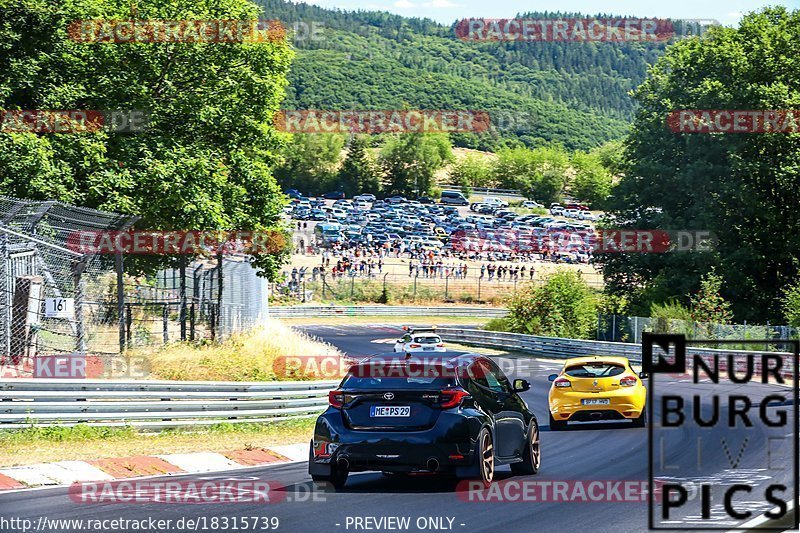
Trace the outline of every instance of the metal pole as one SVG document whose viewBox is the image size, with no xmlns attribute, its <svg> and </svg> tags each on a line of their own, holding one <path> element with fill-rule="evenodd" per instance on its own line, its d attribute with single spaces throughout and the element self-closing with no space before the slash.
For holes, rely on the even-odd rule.
<svg viewBox="0 0 800 533">
<path fill-rule="evenodd" d="M 124 277 L 124 259 L 122 253 L 118 252 L 115 256 L 116 282 L 117 284 L 117 305 L 118 321 L 119 347 L 120 353 L 124 353 L 126 346 L 125 304 Z"/>
<path fill-rule="evenodd" d="M 480 303 L 481 299 L 481 279 L 482 278 L 478 277 L 478 284 L 477 299 Z"/>
<path fill-rule="evenodd" d="M 195 340 L 195 304 L 193 301 L 189 310 L 189 320 L 190 322 L 189 337 L 190 342 Z"/>
<path fill-rule="evenodd" d="M 169 304 L 165 302 L 163 305 L 162 314 L 162 321 L 163 343 L 166 344 L 169 342 L 168 327 L 169 311 L 168 306 Z"/>
<path fill-rule="evenodd" d="M 74 303 L 76 331 L 76 349 L 78 354 L 85 355 L 86 351 L 85 328 L 83 312 L 84 295 L 82 275 L 85 269 L 88 257 L 84 255 L 74 266 L 74 270 L 73 274 L 75 295 Z"/>
<path fill-rule="evenodd" d="M 223 290 L 223 255 L 220 250 L 217 255 L 218 284 L 217 303 L 217 307 L 215 315 L 215 329 L 220 330 L 222 321 Z M 214 335 L 222 336 L 222 331 L 214 331 Z"/>
<path fill-rule="evenodd" d="M 131 306 L 129 303 L 125 305 L 126 309 L 126 315 L 125 319 L 126 325 L 126 344 L 128 347 L 131 345 L 132 333 L 132 317 Z"/>
<path fill-rule="evenodd" d="M 186 257 L 182 254 L 179 259 L 179 274 L 180 278 L 179 283 L 180 311 L 179 310 L 180 332 L 180 340 L 185 342 L 186 338 L 187 301 L 186 288 Z"/>
</svg>

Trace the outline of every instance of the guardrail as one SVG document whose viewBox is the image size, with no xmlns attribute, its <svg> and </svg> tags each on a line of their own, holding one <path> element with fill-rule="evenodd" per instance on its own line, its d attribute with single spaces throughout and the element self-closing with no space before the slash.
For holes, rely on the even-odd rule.
<svg viewBox="0 0 800 533">
<path fill-rule="evenodd" d="M 338 381 L 288 382 L 212 382 L 144 381 L 9 379 L 0 383 L 0 430 L 52 425 L 73 426 L 80 423 L 92 426 L 131 426 L 154 429 L 227 423 L 244 423 L 267 422 L 314 416 L 325 409 L 328 403 L 328 392 L 338 385 Z"/>
<path fill-rule="evenodd" d="M 640 344 L 534 336 L 523 334 L 448 327 L 441 327 L 436 330 L 444 341 L 489 348 L 500 348 L 544 358 L 563 359 L 574 357 L 598 355 L 623 356 L 634 362 L 641 363 L 642 348 Z M 687 353 L 703 356 L 710 356 L 721 352 L 735 354 L 746 354 L 779 353 L 777 352 L 767 352 L 732 350 L 720 350 L 707 348 L 687 347 Z M 790 372 L 793 361 L 789 360 L 784 371 Z"/>
<path fill-rule="evenodd" d="M 418 316 L 422 317 L 433 316 L 490 318 L 504 317 L 509 312 L 505 309 L 478 307 L 461 307 L 385 306 L 377 305 L 375 306 L 303 306 L 269 307 L 269 316 L 275 318 L 310 317 L 351 316 Z"/>
<path fill-rule="evenodd" d="M 525 198 L 519 189 L 505 189 L 493 188 L 469 187 L 473 194 L 490 194 L 504 196 L 517 196 Z M 448 190 L 459 190 L 464 192 L 467 187 L 451 184 L 440 184 L 439 187 Z"/>
</svg>

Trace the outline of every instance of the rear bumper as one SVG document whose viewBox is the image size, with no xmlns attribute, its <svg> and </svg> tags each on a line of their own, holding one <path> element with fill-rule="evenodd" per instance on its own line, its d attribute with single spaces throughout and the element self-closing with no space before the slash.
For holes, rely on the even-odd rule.
<svg viewBox="0 0 800 533">
<path fill-rule="evenodd" d="M 590 394 L 578 392 L 561 392 L 550 395 L 550 410 L 554 419 L 560 421 L 624 420 L 638 418 L 645 408 L 646 390 L 642 390 L 628 392 L 620 390 L 604 393 Z M 582 400 L 586 398 L 599 398 L 609 399 L 609 405 L 583 405 Z"/>
<path fill-rule="evenodd" d="M 432 428 L 419 431 L 374 431 L 354 430 L 344 426 L 341 411 L 330 409 L 318 417 L 312 444 L 313 452 L 309 465 L 309 473 L 319 475 L 330 475 L 332 465 L 338 465 L 352 472 L 366 471 L 411 472 L 425 471 L 452 472 L 461 475 L 475 463 L 474 458 L 477 436 L 486 421 L 474 416 L 443 412 Z"/>
</svg>

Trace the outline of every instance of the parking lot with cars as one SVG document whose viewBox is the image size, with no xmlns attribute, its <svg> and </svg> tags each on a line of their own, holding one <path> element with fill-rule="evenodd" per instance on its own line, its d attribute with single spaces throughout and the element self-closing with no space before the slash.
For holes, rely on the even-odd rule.
<svg viewBox="0 0 800 533">
<path fill-rule="evenodd" d="M 459 191 L 445 190 L 438 204 L 428 197 L 413 201 L 397 195 L 379 199 L 370 194 L 358 195 L 351 199 L 306 198 L 296 191 L 290 191 L 292 202 L 285 212 L 296 229 L 296 244 L 303 247 L 299 252 L 361 248 L 428 257 L 432 256 L 483 261 L 516 261 L 537 260 L 570 263 L 589 263 L 592 245 L 582 236 L 594 231 L 593 223 L 598 217 L 585 206 L 574 204 L 553 204 L 546 215 L 541 204 L 530 199 L 510 208 L 508 201 L 494 196 L 487 196 L 471 203 Z"/>
</svg>

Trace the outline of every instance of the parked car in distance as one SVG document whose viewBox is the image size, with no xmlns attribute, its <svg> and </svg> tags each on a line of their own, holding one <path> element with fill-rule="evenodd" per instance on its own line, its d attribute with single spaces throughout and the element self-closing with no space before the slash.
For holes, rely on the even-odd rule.
<svg viewBox="0 0 800 533">
<path fill-rule="evenodd" d="M 344 199 L 346 196 L 344 192 L 342 191 L 334 191 L 323 194 L 323 198 L 331 200 Z"/>
<path fill-rule="evenodd" d="M 540 208 L 544 208 L 544 205 L 532 200 L 527 200 L 522 202 L 522 207 L 532 209 Z"/>
<path fill-rule="evenodd" d="M 460 191 L 452 190 L 444 190 L 441 194 L 440 204 L 459 205 L 464 206 L 469 205 L 469 202 L 465 196 Z"/>
</svg>

